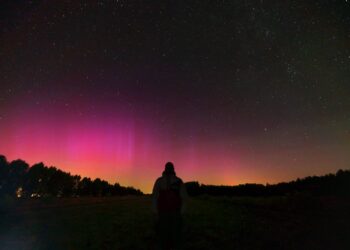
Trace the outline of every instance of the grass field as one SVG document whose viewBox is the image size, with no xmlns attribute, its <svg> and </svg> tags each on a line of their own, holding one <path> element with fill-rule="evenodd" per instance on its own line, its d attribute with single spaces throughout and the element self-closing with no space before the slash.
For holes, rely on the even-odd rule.
<svg viewBox="0 0 350 250">
<path fill-rule="evenodd" d="M 309 197 L 238 198 L 221 198 L 205 196 L 188 200 L 187 212 L 184 217 L 184 249 L 350 249 L 350 199 L 326 197 L 321 198 Z M 150 210 L 151 200 L 149 196 L 141 197 L 97 198 L 77 198 L 14 200 L 2 200 L 0 205 L 0 249 L 136 249 L 153 249 L 154 243 L 154 219 Z"/>
</svg>

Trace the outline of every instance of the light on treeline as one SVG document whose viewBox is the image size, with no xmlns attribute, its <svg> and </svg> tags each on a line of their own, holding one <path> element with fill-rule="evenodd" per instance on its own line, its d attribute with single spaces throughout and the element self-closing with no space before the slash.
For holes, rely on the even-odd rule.
<svg viewBox="0 0 350 250">
<path fill-rule="evenodd" d="M 23 193 L 23 189 L 24 188 L 20 187 L 16 190 L 16 197 L 18 198 L 22 197 Z"/>
</svg>

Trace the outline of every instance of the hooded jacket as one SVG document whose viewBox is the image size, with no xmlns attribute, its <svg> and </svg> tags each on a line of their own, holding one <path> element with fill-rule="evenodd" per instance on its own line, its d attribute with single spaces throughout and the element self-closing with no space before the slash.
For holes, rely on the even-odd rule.
<svg viewBox="0 0 350 250">
<path fill-rule="evenodd" d="M 178 177 L 177 177 L 175 173 L 167 173 L 165 170 L 160 178 L 157 179 L 154 185 L 152 194 L 153 202 L 153 212 L 160 213 L 175 212 L 179 212 L 183 213 L 185 208 L 185 204 L 187 196 L 185 186 L 182 180 Z"/>
</svg>

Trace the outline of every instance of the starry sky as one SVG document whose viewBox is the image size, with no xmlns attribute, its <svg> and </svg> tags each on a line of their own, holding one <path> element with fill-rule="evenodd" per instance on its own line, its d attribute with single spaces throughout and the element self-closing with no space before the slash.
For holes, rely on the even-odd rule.
<svg viewBox="0 0 350 250">
<path fill-rule="evenodd" d="M 185 181 L 195 180 L 207 184 L 274 183 L 311 175 L 319 175 L 350 168 L 350 0 L 288 1 L 204 1 L 24 1 L 0 1 L 0 152 L 10 160 L 21 158 L 32 164 L 40 161 L 72 173 L 94 178 L 98 177 L 125 185 L 131 185 L 149 193 L 154 181 L 161 173 L 166 162 L 173 161 L 178 175 Z"/>
</svg>

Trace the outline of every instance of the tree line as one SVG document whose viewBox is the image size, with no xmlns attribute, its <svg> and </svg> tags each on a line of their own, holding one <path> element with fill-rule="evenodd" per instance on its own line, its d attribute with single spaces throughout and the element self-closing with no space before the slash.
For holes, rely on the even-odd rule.
<svg viewBox="0 0 350 250">
<path fill-rule="evenodd" d="M 139 190 L 132 187 L 125 187 L 120 185 L 119 183 L 111 184 L 104 180 L 97 178 L 93 180 L 86 177 L 82 178 L 78 175 L 72 175 L 55 167 L 47 167 L 42 163 L 38 163 L 31 166 L 24 161 L 20 159 L 8 162 L 5 156 L 0 155 L 0 196 L 7 195 L 21 197 L 42 197 L 49 196 L 60 197 L 83 196 L 103 196 L 126 195 L 142 195 L 143 193 Z"/>
<path fill-rule="evenodd" d="M 244 184 L 233 186 L 222 186 L 200 184 L 195 181 L 185 183 L 187 192 L 191 196 L 195 196 L 204 194 L 218 196 L 222 195 L 229 196 L 276 196 L 296 194 L 325 195 L 350 196 L 350 170 L 338 170 L 336 174 L 329 174 L 322 176 L 310 176 L 289 182 L 283 182 L 271 185 L 269 184 L 264 185 L 262 184 Z"/>
</svg>

